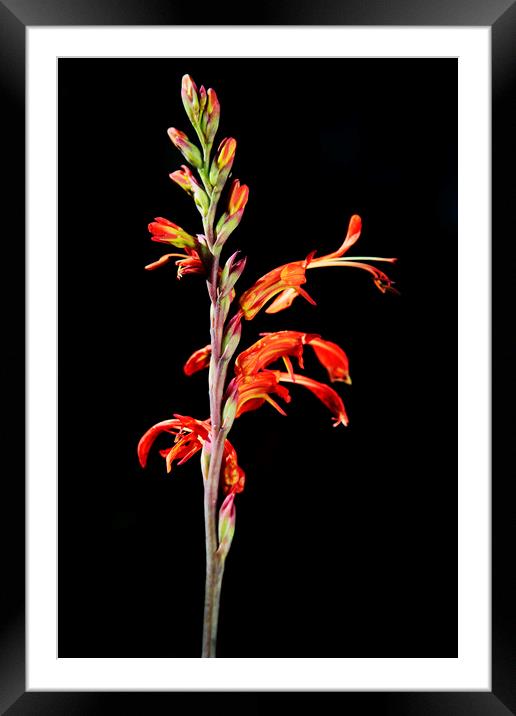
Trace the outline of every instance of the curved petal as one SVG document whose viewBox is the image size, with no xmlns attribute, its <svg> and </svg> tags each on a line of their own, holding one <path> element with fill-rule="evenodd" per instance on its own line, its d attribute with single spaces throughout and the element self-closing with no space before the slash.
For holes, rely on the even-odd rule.
<svg viewBox="0 0 516 716">
<path fill-rule="evenodd" d="M 329 386 L 302 375 L 295 374 L 293 378 L 287 373 L 278 372 L 278 379 L 282 382 L 288 382 L 302 385 L 311 391 L 333 413 L 334 427 L 340 424 L 347 426 L 349 421 L 342 400 L 335 390 Z"/>
<path fill-rule="evenodd" d="M 222 485 L 224 493 L 229 494 L 242 492 L 245 485 L 245 472 L 238 464 L 236 450 L 227 438 L 224 445 L 224 451 L 222 467 Z"/>
<path fill-rule="evenodd" d="M 316 336 L 312 338 L 307 339 L 306 343 L 312 347 L 319 361 L 327 371 L 331 382 L 341 381 L 351 385 L 351 379 L 349 375 L 349 361 L 345 352 L 336 344 Z"/>
<path fill-rule="evenodd" d="M 190 376 L 199 371 L 209 366 L 211 354 L 211 344 L 209 344 L 195 351 L 187 360 L 183 368 L 185 375 Z"/>
<path fill-rule="evenodd" d="M 178 428 L 180 424 L 179 420 L 175 419 L 166 420 L 156 424 L 149 429 L 145 433 L 139 441 L 137 451 L 140 464 L 143 468 L 146 466 L 149 451 L 157 437 L 163 432 L 174 433 Z"/>
</svg>

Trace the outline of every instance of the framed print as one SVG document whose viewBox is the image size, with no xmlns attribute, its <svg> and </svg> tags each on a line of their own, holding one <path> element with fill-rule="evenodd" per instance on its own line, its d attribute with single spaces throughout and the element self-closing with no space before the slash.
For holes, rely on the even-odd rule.
<svg viewBox="0 0 516 716">
<path fill-rule="evenodd" d="M 109 5 L 85 8 L 75 19 L 69 7 L 3 2 L 3 90 L 6 100 L 5 133 L 11 147 L 6 198 L 10 216 L 27 211 L 27 487 L 24 493 L 16 431 L 7 458 L 6 577 L 2 708 L 11 714 L 142 709 L 166 710 L 182 692 L 338 691 L 344 706 L 396 713 L 516 713 L 511 657 L 514 636 L 511 579 L 505 565 L 514 531 L 506 473 L 509 420 L 493 433 L 500 466 L 491 476 L 490 413 L 490 216 L 495 237 L 505 229 L 511 204 L 506 170 L 512 157 L 515 7 L 500 7 L 492 18 L 452 4 L 453 17 L 415 17 L 410 8 L 394 7 L 391 19 L 350 5 L 348 18 L 336 8 L 330 17 L 312 18 L 293 8 L 265 26 L 261 18 L 249 18 L 240 27 L 190 24 L 188 11 L 128 5 L 122 17 Z M 198 161 L 172 127 L 188 131 L 184 77 L 216 90 L 222 113 L 216 143 L 235 136 L 237 150 L 220 206 L 243 208 L 223 259 L 238 249 L 247 258 L 242 291 L 276 267 L 319 262 L 325 271 L 305 271 L 301 296 L 287 311 L 256 315 L 236 290 L 243 317 L 240 351 L 274 331 L 302 337 L 305 373 L 321 380 L 328 366 L 310 343 L 344 347 L 353 384 L 339 377 L 319 403 L 287 360 L 282 379 L 290 385 L 257 411 L 237 410 L 232 435 L 246 490 L 228 490 L 238 516 L 223 582 L 216 659 L 201 659 L 204 582 L 203 484 L 197 458 L 167 470 L 156 449 L 139 466 L 136 447 L 149 428 L 180 414 L 205 418 L 210 412 L 207 371 L 184 376 L 183 366 L 191 352 L 209 342 L 209 299 L 202 275 L 185 275 L 177 282 L 173 263 L 145 272 L 163 254 L 158 227 L 185 226 L 172 251 L 210 237 L 198 192 L 195 206 L 181 187 L 180 164 Z M 365 271 L 336 271 L 334 253 L 358 215 L 362 230 L 353 255 Z M 12 385 L 21 384 L 20 321 L 8 310 Z M 504 276 L 493 282 L 494 305 L 508 306 L 512 244 L 504 242 Z M 12 276 L 23 266 L 22 242 L 10 240 Z M 338 400 L 347 417 L 334 431 L 327 410 Z M 397 257 L 385 270 L 395 290 L 386 292 L 377 257 Z M 27 174 L 19 151 L 24 144 L 23 86 L 26 90 Z M 21 402 L 18 388 L 6 410 L 11 424 Z M 509 379 L 495 393 L 499 402 L 511 400 Z M 203 187 L 209 195 L 218 180 L 210 175 Z M 22 277 L 12 281 L 12 297 L 21 292 Z M 194 451 L 204 454 L 207 427 Z M 24 570 L 24 511 L 28 562 Z"/>
</svg>

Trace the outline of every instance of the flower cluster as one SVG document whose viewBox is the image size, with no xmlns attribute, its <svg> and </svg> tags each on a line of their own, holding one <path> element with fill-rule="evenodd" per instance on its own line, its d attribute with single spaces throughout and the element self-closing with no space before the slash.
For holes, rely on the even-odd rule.
<svg viewBox="0 0 516 716">
<path fill-rule="evenodd" d="M 285 330 L 266 334 L 236 357 L 233 377 L 224 390 L 224 426 L 227 433 L 234 419 L 249 411 L 257 409 L 267 402 L 281 413 L 286 414 L 275 398 L 288 403 L 291 398 L 285 383 L 303 386 L 313 393 L 331 412 L 335 426 L 349 423 L 342 399 L 331 386 L 293 371 L 291 357 L 297 358 L 299 368 L 303 369 L 303 348 L 309 346 L 327 372 L 330 382 L 351 383 L 348 358 L 340 346 L 315 334 Z M 266 313 L 275 313 L 289 308 L 298 295 L 315 305 L 315 301 L 303 287 L 307 282 L 307 270 L 329 267 L 353 267 L 368 271 L 380 292 L 395 291 L 392 280 L 368 261 L 394 263 L 393 258 L 347 256 L 347 252 L 359 239 L 362 226 L 361 217 L 352 215 L 342 245 L 334 252 L 318 257 L 315 250 L 305 258 L 279 266 L 263 276 L 240 295 L 238 309 L 227 324 L 222 340 L 222 358 L 228 363 L 240 341 L 242 319 L 251 320 L 264 308 Z M 174 128 L 167 130 L 171 140 L 198 175 L 184 164 L 169 177 L 192 197 L 201 215 L 206 218 L 210 210 L 210 199 L 221 191 L 230 173 L 235 158 L 236 139 L 223 138 L 211 163 L 205 161 L 214 140 L 220 117 L 220 106 L 215 90 L 198 88 L 188 74 L 182 81 L 182 98 L 188 116 L 200 140 L 201 148 L 197 147 L 184 132 Z M 166 254 L 145 268 L 153 269 L 177 257 L 178 277 L 189 273 L 209 274 L 208 248 L 221 247 L 241 221 L 249 196 L 249 187 L 235 179 L 230 189 L 227 206 L 218 219 L 211 243 L 204 234 L 192 235 L 168 219 L 158 218 L 148 225 L 152 240 L 170 244 L 185 252 Z M 145 464 L 148 446 L 161 431 L 175 432 L 176 441 L 172 449 L 162 452 L 169 470 L 174 459 L 182 464 L 199 450 L 209 435 L 209 422 L 177 417 L 159 424 L 146 433 L 140 445 L 140 461 Z M 241 491 L 244 483 L 243 471 L 238 467 L 233 446 L 227 440 L 220 482 L 225 491 Z M 243 271 L 244 258 L 238 262 L 234 253 L 219 272 L 219 297 L 225 297 L 228 309 L 235 293 L 234 286 Z M 208 344 L 191 355 L 184 366 L 184 373 L 189 376 L 211 364 L 212 345 Z M 270 369 L 276 361 L 283 361 L 285 370 Z M 239 478 L 227 478 L 230 472 Z"/>
</svg>

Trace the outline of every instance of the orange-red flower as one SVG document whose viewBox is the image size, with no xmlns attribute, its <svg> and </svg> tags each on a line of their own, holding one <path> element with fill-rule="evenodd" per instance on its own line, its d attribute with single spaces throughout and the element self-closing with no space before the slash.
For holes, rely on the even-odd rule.
<svg viewBox="0 0 516 716">
<path fill-rule="evenodd" d="M 240 304 L 244 317 L 248 320 L 252 319 L 265 304 L 272 298 L 277 295 L 276 299 L 266 309 L 266 313 L 276 313 L 289 307 L 297 296 L 301 295 L 314 304 L 315 302 L 300 286 L 306 283 L 306 270 L 310 269 L 335 266 L 354 266 L 368 271 L 373 277 L 375 285 L 383 292 L 390 290 L 394 291 L 392 282 L 385 273 L 363 261 L 381 261 L 393 263 L 396 259 L 376 257 L 344 257 L 344 255 L 359 238 L 361 231 L 361 218 L 357 215 L 353 215 L 350 220 L 348 230 L 343 243 L 336 251 L 315 259 L 315 251 L 309 255 L 305 261 L 297 261 L 286 264 L 275 269 L 261 278 L 249 289 L 243 293 L 240 299 Z"/>
<path fill-rule="evenodd" d="M 183 464 L 200 450 L 208 438 L 210 431 L 210 420 L 200 421 L 189 416 L 174 414 L 173 419 L 162 421 L 153 426 L 143 436 L 138 445 L 138 457 L 142 467 L 146 466 L 149 452 L 156 439 L 163 433 L 168 433 L 174 436 L 174 442 L 171 447 L 159 451 L 161 456 L 165 458 L 167 467 L 167 473 L 171 472 L 173 463 L 177 461 L 178 465 Z M 245 482 L 245 474 L 238 464 L 236 452 L 229 440 L 225 441 L 221 472 L 222 480 L 222 488 L 226 494 L 242 492 Z"/>
<path fill-rule="evenodd" d="M 308 344 L 313 349 L 318 359 L 326 370 L 331 381 L 351 382 L 349 374 L 349 363 L 346 353 L 335 343 L 322 339 L 319 335 L 287 330 L 262 334 L 260 339 L 237 356 L 235 363 L 235 376 L 230 383 L 226 392 L 226 404 L 232 403 L 235 416 L 257 409 L 267 402 L 285 416 L 285 412 L 281 407 L 270 395 L 275 394 L 286 402 L 290 402 L 290 393 L 279 382 L 290 382 L 302 385 L 312 391 L 331 411 L 337 424 L 347 425 L 347 416 L 342 400 L 331 387 L 302 375 L 294 373 L 290 357 L 296 357 L 300 368 L 304 368 L 303 361 L 303 347 Z M 212 350 L 209 345 L 194 352 L 185 365 L 185 373 L 189 375 L 208 366 Z M 288 373 L 268 369 L 269 365 L 282 359 L 287 369 Z"/>
<path fill-rule="evenodd" d="M 294 296 L 301 295 L 315 306 L 315 302 L 301 286 L 306 282 L 306 270 L 313 256 L 311 253 L 304 261 L 297 261 L 280 266 L 261 277 L 254 285 L 243 293 L 240 298 L 240 305 L 244 318 L 251 320 L 269 300 L 279 293 L 290 291 Z"/>
<path fill-rule="evenodd" d="M 151 239 L 158 242 L 171 244 L 179 248 L 194 248 L 197 243 L 196 238 L 185 231 L 180 227 L 172 222 L 162 217 L 158 217 L 147 226 L 152 235 Z"/>
<path fill-rule="evenodd" d="M 346 354 L 339 346 L 332 342 L 322 339 L 319 335 L 287 330 L 262 334 L 263 338 L 238 355 L 235 364 L 235 375 L 255 373 L 265 368 L 277 360 L 283 360 L 290 375 L 293 375 L 293 371 L 290 356 L 295 356 L 301 369 L 303 366 L 303 348 L 305 344 L 312 347 L 321 364 L 325 367 L 332 382 L 336 381 L 351 382 L 349 375 L 349 362 Z"/>
<path fill-rule="evenodd" d="M 256 374 L 246 375 L 241 375 L 233 379 L 230 383 L 227 391 L 229 395 L 236 392 L 237 398 L 237 403 L 236 418 L 244 413 L 258 408 L 262 406 L 264 402 L 268 402 L 279 412 L 283 415 L 287 415 L 285 412 L 270 395 L 272 393 L 276 394 L 286 402 L 290 402 L 290 396 L 288 390 L 279 384 L 279 380 L 273 371 L 262 371 Z"/>
<path fill-rule="evenodd" d="M 211 351 L 211 344 L 209 344 L 204 347 L 195 351 L 188 359 L 185 364 L 183 369 L 185 374 L 189 376 L 209 366 Z"/>
<path fill-rule="evenodd" d="M 167 263 L 172 258 L 180 258 L 175 263 L 178 268 L 177 273 L 177 278 L 180 279 L 185 275 L 190 273 L 205 274 L 206 272 L 198 253 L 193 249 L 185 248 L 185 253 L 169 253 L 162 256 L 156 261 L 145 266 L 145 270 L 153 270 Z"/>
</svg>

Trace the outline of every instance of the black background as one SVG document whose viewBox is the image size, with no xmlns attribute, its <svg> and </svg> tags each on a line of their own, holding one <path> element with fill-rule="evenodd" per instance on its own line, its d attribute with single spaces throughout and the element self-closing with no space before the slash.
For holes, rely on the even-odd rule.
<svg viewBox="0 0 516 716">
<path fill-rule="evenodd" d="M 192 350 L 208 342 L 208 302 L 203 279 L 191 275 L 178 282 L 171 266 L 147 273 L 142 268 L 166 249 L 148 240 L 146 224 L 161 214 L 196 233 L 200 221 L 188 197 L 167 177 L 182 161 L 165 133 L 170 125 L 189 131 L 178 90 L 184 73 L 217 90 L 222 106 L 221 137 L 230 134 L 239 140 L 234 174 L 250 185 L 251 197 L 241 226 L 229 241 L 250 257 L 242 288 L 278 264 L 303 257 L 316 247 L 321 255 L 339 246 L 352 212 L 362 215 L 365 229 L 352 254 L 398 256 L 399 264 L 388 272 L 397 280 L 401 296 L 380 295 L 365 272 L 348 269 L 309 271 L 307 288 L 319 303 L 316 309 L 298 299 L 290 310 L 271 316 L 262 313 L 245 327 L 243 348 L 263 330 L 293 329 L 317 332 L 343 346 L 349 354 L 353 386 L 338 386 L 350 414 L 351 427 L 333 429 L 328 411 L 311 395 L 293 387 L 288 419 L 265 407 L 238 420 L 231 435 L 247 475 L 246 491 L 237 499 L 237 530 L 224 578 L 218 656 L 449 657 L 457 655 L 457 604 L 456 359 L 457 333 L 456 60 L 59 60 L 59 656 L 199 656 L 204 582 L 204 549 L 201 476 L 196 459 L 167 476 L 157 453 L 142 472 L 134 452 L 140 435 L 152 424 L 179 412 L 205 418 L 208 410 L 205 374 L 184 378 L 181 366 Z M 307 372 L 324 380 L 324 372 L 307 356 Z"/>
</svg>

